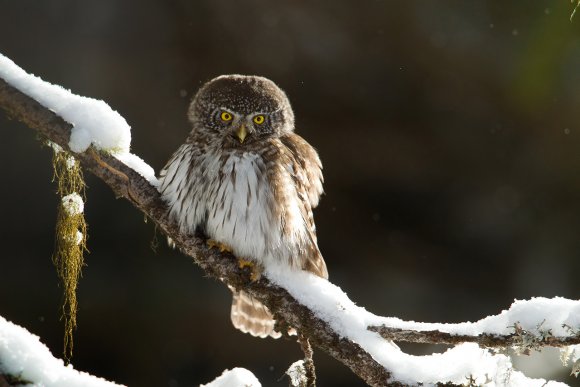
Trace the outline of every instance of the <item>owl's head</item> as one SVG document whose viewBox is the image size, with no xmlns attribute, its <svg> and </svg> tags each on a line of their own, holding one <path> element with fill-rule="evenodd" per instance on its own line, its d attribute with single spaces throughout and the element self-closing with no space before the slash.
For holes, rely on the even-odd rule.
<svg viewBox="0 0 580 387">
<path fill-rule="evenodd" d="M 193 125 L 194 130 L 204 130 L 213 137 L 229 143 L 234 146 L 245 146 L 271 136 L 279 136 L 294 130 L 294 115 L 286 94 L 273 82 L 266 78 L 257 76 L 231 75 L 224 75 L 213 79 L 205 84 L 194 97 L 188 111 L 188 116 Z"/>
</svg>

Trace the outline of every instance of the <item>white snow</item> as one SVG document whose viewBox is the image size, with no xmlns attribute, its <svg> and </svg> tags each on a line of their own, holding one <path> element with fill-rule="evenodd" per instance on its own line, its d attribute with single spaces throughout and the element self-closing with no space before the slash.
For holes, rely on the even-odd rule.
<svg viewBox="0 0 580 387">
<path fill-rule="evenodd" d="M 487 317 L 475 323 L 446 324 L 406 322 L 396 318 L 379 317 L 354 304 L 341 289 L 324 279 L 303 271 L 289 271 L 286 267 L 271 266 L 266 267 L 265 274 L 271 281 L 288 290 L 290 294 L 313 311 L 343 337 L 347 337 L 362 346 L 378 362 L 391 372 L 394 378 L 403 383 L 413 384 L 420 382 L 430 385 L 439 382 L 465 383 L 468 377 L 473 377 L 478 385 L 497 386 L 564 386 L 557 382 L 547 382 L 542 379 L 531 379 L 517 371 L 513 370 L 510 358 L 506 356 L 493 354 L 488 350 L 479 348 L 476 344 L 466 343 L 450 349 L 443 353 L 426 356 L 415 356 L 404 353 L 393 343 L 385 340 L 376 333 L 368 330 L 367 326 L 382 325 L 397 328 L 419 330 L 439 330 L 451 333 L 475 335 L 482 333 L 509 334 L 514 332 L 513 324 L 518 323 L 522 328 L 531 332 L 536 332 L 551 329 L 553 335 L 568 336 L 572 333 L 561 327 L 564 323 L 577 330 L 580 326 L 580 302 L 559 298 L 550 299 L 538 298 L 526 301 L 515 301 L 510 309 L 495 316 Z"/>
<path fill-rule="evenodd" d="M 32 382 L 32 386 L 53 387 L 110 387 L 119 385 L 74 369 L 71 365 L 65 366 L 63 361 L 55 358 L 37 336 L 32 334 L 25 329 L 10 322 L 0 316 L 0 373 L 18 376 L 24 380 Z"/>
<path fill-rule="evenodd" d="M 290 385 L 295 387 L 302 386 L 306 385 L 307 382 L 306 371 L 304 364 L 304 360 L 298 360 L 290 365 L 286 372 L 290 379 Z"/>
<path fill-rule="evenodd" d="M 261 384 L 257 378 L 249 370 L 242 368 L 235 368 L 231 370 L 225 370 L 222 375 L 218 377 L 211 382 L 204 385 L 200 385 L 200 387 L 261 387 Z"/>
<path fill-rule="evenodd" d="M 72 156 L 69 155 L 66 161 L 66 165 L 67 169 L 72 169 L 76 164 L 76 159 Z M 51 141 L 48 141 L 48 145 L 53 149 L 55 153 L 59 153 L 63 151 L 62 147 L 59 145 Z"/>
<path fill-rule="evenodd" d="M 72 156 L 69 156 L 66 161 L 66 166 L 69 170 L 75 167 L 76 163 L 76 159 Z"/>
<path fill-rule="evenodd" d="M 77 230 L 75 236 L 75 244 L 78 245 L 82 242 L 83 238 L 83 233 Z"/>
<path fill-rule="evenodd" d="M 69 216 L 73 216 L 81 214 L 84 212 L 84 202 L 81 196 L 78 193 L 74 192 L 68 195 L 67 195 L 62 198 L 62 204 L 65 211 Z"/>
<path fill-rule="evenodd" d="M 560 359 L 565 367 L 570 363 L 572 369 L 571 374 L 577 377 L 580 373 L 580 344 L 578 345 L 574 345 L 567 347 L 561 349 Z"/>
<path fill-rule="evenodd" d="M 502 335 L 514 333 L 514 324 L 518 324 L 525 330 L 534 334 L 550 331 L 553 336 L 570 336 L 571 332 L 566 327 L 580 328 L 580 300 L 571 300 L 559 297 L 550 298 L 536 297 L 529 300 L 515 300 L 509 309 L 503 311 L 498 315 L 486 317 L 476 322 L 467 322 L 455 324 L 435 323 L 420 323 L 403 321 L 397 318 L 379 318 L 374 321 L 369 321 L 370 324 L 377 325 L 385 324 L 389 327 L 422 331 L 429 330 L 437 330 L 453 334 L 460 334 L 475 335 L 483 333 Z"/>
<path fill-rule="evenodd" d="M 131 140 L 131 129 L 124 118 L 103 101 L 74 94 L 70 91 L 60 86 L 46 82 L 40 78 L 26 72 L 7 57 L 0 53 L 0 77 L 12 86 L 29 96 L 73 125 L 68 145 L 72 152 L 79 153 L 86 151 L 91 145 L 100 150 L 110 153 L 122 161 L 129 160 L 127 164 L 147 179 L 153 185 L 157 186 L 157 180 L 152 168 L 136 156 L 129 153 Z"/>
<path fill-rule="evenodd" d="M 125 164 L 134 170 L 142 176 L 149 181 L 149 183 L 155 187 L 159 186 L 159 182 L 156 176 L 153 168 L 146 163 L 146 162 L 136 155 L 131 153 L 120 153 L 114 155 L 117 159 Z"/>
<path fill-rule="evenodd" d="M 0 54 L 0 77 L 13 86 L 51 110 L 73 125 L 69 146 L 73 152 L 83 152 L 92 144 L 99 149 L 112 152 L 128 152 L 131 140 L 131 133 L 130 128 L 125 119 L 117 112 L 113 110 L 103 101 L 76 95 L 58 85 L 51 84 L 33 75 L 27 73 L 8 58 Z"/>
</svg>

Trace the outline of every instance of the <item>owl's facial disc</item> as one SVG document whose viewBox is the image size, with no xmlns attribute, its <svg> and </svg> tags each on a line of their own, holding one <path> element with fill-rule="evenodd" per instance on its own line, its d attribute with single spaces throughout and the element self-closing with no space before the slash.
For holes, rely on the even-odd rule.
<svg viewBox="0 0 580 387">
<path fill-rule="evenodd" d="M 248 142 L 259 141 L 259 139 L 265 135 L 271 135 L 273 131 L 269 124 L 271 120 L 270 114 L 266 112 L 254 114 L 248 114 L 236 112 L 225 107 L 222 107 L 216 112 L 212 114 L 218 128 L 218 132 L 224 135 L 226 141 L 233 145 L 234 144 L 242 145 Z"/>
<path fill-rule="evenodd" d="M 236 115 L 239 117 L 227 130 L 228 137 L 234 138 L 235 142 L 241 145 L 258 140 L 261 134 L 269 133 L 270 129 L 265 127 L 259 128 L 260 125 L 256 125 L 251 119 L 251 117 L 239 115 Z M 265 130 L 265 132 L 261 132 L 260 129 Z"/>
<path fill-rule="evenodd" d="M 294 130 L 294 116 L 287 97 L 283 91 L 271 81 L 265 78 L 256 76 L 228 75 L 215 78 L 204 85 L 198 92 L 191 103 L 188 114 L 190 120 L 194 125 L 195 130 L 206 131 L 212 135 L 220 137 L 231 146 L 241 146 L 245 147 L 251 143 L 273 136 L 279 136 Z"/>
</svg>

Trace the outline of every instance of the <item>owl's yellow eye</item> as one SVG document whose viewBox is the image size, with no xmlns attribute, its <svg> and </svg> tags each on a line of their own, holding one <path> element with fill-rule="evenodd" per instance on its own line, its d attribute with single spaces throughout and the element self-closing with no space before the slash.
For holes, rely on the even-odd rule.
<svg viewBox="0 0 580 387">
<path fill-rule="evenodd" d="M 266 118 L 262 115 L 258 115 L 253 118 L 254 123 L 260 125 L 264 123 L 265 119 Z"/>
<path fill-rule="evenodd" d="M 232 120 L 233 118 L 232 114 L 228 112 L 224 111 L 222 111 L 220 115 L 221 120 L 225 122 L 228 122 Z"/>
</svg>

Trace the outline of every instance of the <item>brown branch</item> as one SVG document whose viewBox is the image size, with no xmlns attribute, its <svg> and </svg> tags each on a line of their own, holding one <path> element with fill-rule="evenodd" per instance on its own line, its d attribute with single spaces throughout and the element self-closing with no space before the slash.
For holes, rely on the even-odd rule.
<svg viewBox="0 0 580 387">
<path fill-rule="evenodd" d="M 369 326 L 368 330 L 379 333 L 385 339 L 396 341 L 431 344 L 441 344 L 454 345 L 466 342 L 473 342 L 484 348 L 506 348 L 514 346 L 519 347 L 523 347 L 530 346 L 536 348 L 547 346 L 556 347 L 564 347 L 577 344 L 580 344 L 580 335 L 563 337 L 558 337 L 549 335 L 539 336 L 524 330 L 516 325 L 514 334 L 506 335 L 480 334 L 476 336 L 470 335 L 458 335 L 436 330 L 426 331 L 421 331 L 407 330 L 382 326 Z"/>
<path fill-rule="evenodd" d="M 155 223 L 157 227 L 173 240 L 183 253 L 191 257 L 209 276 L 220 280 L 237 289 L 242 289 L 265 304 L 275 315 L 294 327 L 315 346 L 321 349 L 347 366 L 368 384 L 374 386 L 404 386 L 392 379 L 391 373 L 378 363 L 359 345 L 341 336 L 330 328 L 326 322 L 315 316 L 313 312 L 299 303 L 284 289 L 274 285 L 263 276 L 259 281 L 251 281 L 249 272 L 239 268 L 232 255 L 215 251 L 208 248 L 203 238 L 199 236 L 181 234 L 177 224 L 169 218 L 167 208 L 156 189 L 145 179 L 136 172 L 112 156 L 90 148 L 86 152 L 74 154 L 84 167 L 105 182 L 112 189 L 116 196 L 127 199 Z M 21 121 L 49 140 L 59 145 L 66 150 L 70 150 L 68 144 L 72 126 L 62 118 L 10 85 L 0 78 L 0 105 L 10 117 Z"/>
<path fill-rule="evenodd" d="M 302 350 L 305 356 L 304 359 L 304 366 L 306 373 L 306 378 L 307 380 L 306 387 L 316 387 L 316 378 L 315 367 L 313 359 L 313 351 L 308 338 L 300 334 L 298 340 L 300 344 Z"/>
</svg>

